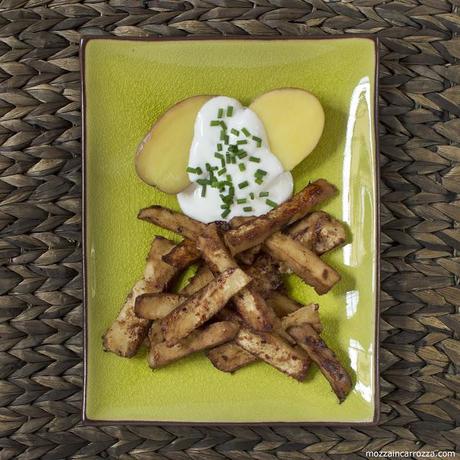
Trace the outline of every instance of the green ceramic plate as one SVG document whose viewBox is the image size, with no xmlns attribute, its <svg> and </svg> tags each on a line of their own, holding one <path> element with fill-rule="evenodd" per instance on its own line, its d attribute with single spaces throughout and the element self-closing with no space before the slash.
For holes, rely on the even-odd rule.
<svg viewBox="0 0 460 460">
<path fill-rule="evenodd" d="M 87 423 L 102 421 L 152 422 L 263 423 L 284 422 L 303 423 L 371 423 L 377 419 L 378 393 L 376 373 L 377 360 L 378 226 L 378 209 L 375 114 L 377 50 L 375 41 L 368 38 L 344 37 L 336 39 L 124 40 L 110 38 L 88 39 L 82 45 L 84 97 L 85 183 L 85 307 L 86 311 L 85 390 L 84 418 Z M 258 95 L 278 87 L 299 87 L 313 92 L 324 105 L 326 117 L 325 131 L 316 150 L 293 171 L 296 192 L 312 180 L 322 177 L 337 185 L 341 194 L 323 208 L 348 224 L 349 243 L 325 259 L 342 274 L 343 280 L 328 294 L 320 297 L 293 275 L 287 281 L 295 299 L 306 303 L 319 302 L 324 328 L 324 338 L 353 376 L 354 389 L 344 403 L 340 405 L 321 373 L 313 365 L 306 381 L 301 384 L 261 362 L 229 375 L 216 370 L 201 353 L 156 371 L 148 369 L 145 349 L 132 359 L 121 358 L 102 351 L 101 336 L 116 316 L 128 291 L 143 272 L 145 257 L 154 234 L 176 237 L 135 218 L 139 209 L 155 203 L 179 210 L 175 196 L 167 195 L 141 182 L 136 175 L 133 160 L 136 147 L 153 122 L 170 106 L 187 97 L 200 94 L 217 94 L 235 97 L 247 105 Z"/>
</svg>

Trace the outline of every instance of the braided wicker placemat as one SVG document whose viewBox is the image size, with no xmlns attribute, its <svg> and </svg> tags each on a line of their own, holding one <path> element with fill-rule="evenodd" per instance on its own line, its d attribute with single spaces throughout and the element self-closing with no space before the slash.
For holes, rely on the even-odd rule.
<svg viewBox="0 0 460 460">
<path fill-rule="evenodd" d="M 460 350 L 458 341 L 459 315 L 454 312 L 460 301 L 457 278 L 460 274 L 459 244 L 460 190 L 460 63 L 458 0 L 423 0 L 327 2 L 320 0 L 240 0 L 142 1 L 6 0 L 0 1 L 0 195 L 0 252 L 2 260 L 0 291 L 0 459 L 120 458 L 125 459 L 288 459 L 357 458 L 372 450 L 413 451 L 456 450 L 460 436 L 456 423 L 459 413 L 458 393 Z M 361 428 L 243 427 L 148 427 L 128 426 L 84 427 L 80 425 L 82 390 L 81 221 L 81 157 L 78 44 L 82 34 L 139 36 L 156 35 L 170 36 L 232 34 L 271 35 L 333 35 L 347 33 L 376 33 L 381 39 L 381 72 L 380 115 L 382 192 L 382 291 L 381 349 L 382 421 L 378 427 Z"/>
</svg>

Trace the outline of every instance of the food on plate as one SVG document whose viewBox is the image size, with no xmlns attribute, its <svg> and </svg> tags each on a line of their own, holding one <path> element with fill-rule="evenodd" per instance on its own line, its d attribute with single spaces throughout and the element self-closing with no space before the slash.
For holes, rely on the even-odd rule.
<svg viewBox="0 0 460 460">
<path fill-rule="evenodd" d="M 282 372 L 300 381 L 304 381 L 310 362 L 308 355 L 293 347 L 276 334 L 267 332 L 253 331 L 246 327 L 241 327 L 235 338 L 235 343 L 248 352 Z"/>
<path fill-rule="evenodd" d="M 287 331 L 306 352 L 311 359 L 317 364 L 322 373 L 329 382 L 332 388 L 336 394 L 340 402 L 342 403 L 352 388 L 352 383 L 350 377 L 332 350 L 327 345 L 310 324 L 303 324 L 300 326 L 293 326 L 288 328 Z"/>
<path fill-rule="evenodd" d="M 206 353 L 206 355 L 215 368 L 223 372 L 233 373 L 239 369 L 259 360 L 255 355 L 254 355 L 246 351 L 234 342 L 227 342 L 217 347 L 213 348 Z"/>
<path fill-rule="evenodd" d="M 135 161 L 136 171 L 140 178 L 148 184 L 152 185 L 167 193 L 175 194 L 185 189 L 190 183 L 186 170 L 188 161 L 188 156 L 194 133 L 195 117 L 205 102 L 212 98 L 212 96 L 193 96 L 178 103 L 165 112 L 154 124 L 140 144 L 137 151 Z"/>
<path fill-rule="evenodd" d="M 134 311 L 137 317 L 152 320 L 158 320 L 163 318 L 178 306 L 185 301 L 189 297 L 178 294 L 170 293 L 145 293 L 136 297 Z"/>
<path fill-rule="evenodd" d="M 210 319 L 226 305 L 230 298 L 243 289 L 252 280 L 240 268 L 229 268 L 203 288 L 178 306 L 161 320 L 161 327 L 164 335 L 165 341 L 169 346 L 173 345 Z"/>
<path fill-rule="evenodd" d="M 250 326 L 256 330 L 268 331 L 273 329 L 273 319 L 275 315 L 267 306 L 262 296 L 253 287 L 249 287 L 239 291 L 232 299 L 239 313 Z M 202 253 L 207 265 L 214 274 L 221 273 L 227 270 L 238 266 L 225 246 L 219 234 L 218 229 L 216 224 L 209 224 L 202 235 L 198 238 L 198 247 Z"/>
<path fill-rule="evenodd" d="M 339 273 L 321 259 L 321 255 L 345 243 L 346 233 L 343 224 L 325 212 L 312 209 L 337 194 L 336 187 L 324 179 L 313 181 L 293 196 L 293 181 L 290 170 L 311 152 L 319 140 L 324 124 L 324 114 L 318 100 L 308 92 L 296 89 L 280 89 L 261 95 L 246 109 L 235 98 L 203 96 L 186 99 L 169 110 L 155 124 L 140 146 L 136 159 L 137 174 L 145 181 L 169 193 L 176 193 L 182 213 L 157 205 L 139 210 L 138 218 L 179 235 L 184 239 L 176 244 L 159 236 L 153 240 L 142 279 L 135 284 L 117 318 L 104 336 L 104 348 L 125 357 L 132 357 L 144 342 L 149 347 L 148 364 L 155 370 L 196 352 L 203 351 L 216 369 L 231 373 L 254 362 L 263 362 L 299 381 L 304 381 L 311 363 L 316 363 L 341 402 L 351 390 L 351 379 L 334 353 L 320 337 L 323 329 L 317 304 L 303 305 L 290 297 L 284 285 L 285 273 L 294 273 L 320 295 L 327 294 L 340 279 Z M 198 269 L 179 290 L 172 281 L 197 261 Z"/>
<path fill-rule="evenodd" d="M 207 101 L 197 114 L 193 139 L 189 151 L 189 160 L 187 169 L 191 185 L 177 195 L 180 207 L 185 214 L 198 220 L 207 223 L 219 220 L 229 221 L 236 216 L 251 216 L 264 214 L 273 207 L 289 198 L 293 190 L 293 180 L 291 172 L 284 169 L 279 159 L 270 151 L 264 126 L 255 113 L 242 105 L 238 100 L 223 96 L 218 96 Z"/>
<path fill-rule="evenodd" d="M 345 228 L 342 223 L 328 214 L 322 211 L 317 211 L 312 213 L 292 226 L 287 232 L 306 247 L 314 252 L 319 256 L 331 250 L 344 243 L 346 239 L 346 233 Z"/>
<path fill-rule="evenodd" d="M 250 104 L 249 108 L 258 115 L 265 127 L 272 152 L 276 155 L 283 165 L 285 170 L 291 170 L 313 151 L 319 141 L 323 131 L 325 118 L 323 109 L 318 99 L 312 94 L 304 90 L 296 88 L 281 88 L 265 93 L 258 97 Z"/>
<path fill-rule="evenodd" d="M 160 292 L 166 289 L 168 285 L 178 272 L 177 268 L 171 266 L 162 261 L 162 257 L 175 245 L 170 241 L 161 237 L 155 237 L 153 241 L 147 258 L 147 262 L 143 278 L 137 282 L 128 296 L 119 313 L 117 318 L 107 331 L 103 337 L 103 345 L 105 350 L 112 352 L 124 357 L 129 357 L 134 356 L 148 333 L 150 321 L 137 317 L 134 311 L 135 301 L 138 296 L 147 292 Z"/>
<path fill-rule="evenodd" d="M 229 321 L 223 321 L 214 323 L 192 332 L 186 337 L 175 343 L 174 345 L 170 346 L 165 342 L 156 343 L 150 349 L 148 359 L 150 367 L 155 368 L 163 366 L 193 353 L 218 346 L 233 339 L 237 333 L 239 329 L 237 324 Z"/>
<path fill-rule="evenodd" d="M 233 254 L 241 252 L 263 242 L 272 234 L 280 230 L 285 226 L 302 218 L 315 206 L 336 194 L 336 188 L 324 179 L 320 179 L 307 186 L 292 198 L 286 201 L 264 215 L 245 223 L 234 229 L 229 230 L 225 235 L 225 241 Z"/>
<path fill-rule="evenodd" d="M 141 219 L 179 234 L 188 239 L 196 240 L 205 229 L 206 225 L 183 214 L 158 205 L 154 205 L 143 209 L 138 214 L 138 218 Z"/>
<path fill-rule="evenodd" d="M 308 249 L 299 242 L 282 233 L 277 233 L 266 239 L 264 245 L 272 256 L 281 262 L 285 263 L 288 267 L 308 284 L 313 287 L 318 294 L 325 294 L 336 284 L 340 281 L 340 275 L 331 267 L 312 251 Z"/>
<path fill-rule="evenodd" d="M 213 274 L 207 265 L 201 265 L 197 270 L 194 275 L 190 278 L 187 284 L 180 289 L 179 293 L 182 295 L 189 296 L 193 294 L 201 289 L 211 282 L 214 278 Z"/>
</svg>

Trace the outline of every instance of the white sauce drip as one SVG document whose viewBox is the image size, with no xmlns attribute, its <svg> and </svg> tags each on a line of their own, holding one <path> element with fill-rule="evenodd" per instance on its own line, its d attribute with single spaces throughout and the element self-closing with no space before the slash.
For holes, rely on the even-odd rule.
<svg viewBox="0 0 460 460">
<path fill-rule="evenodd" d="M 248 108 L 242 106 L 238 100 L 229 97 L 219 96 L 209 100 L 199 111 L 195 122 L 194 136 L 189 155 L 189 168 L 201 168 L 201 174 L 188 172 L 191 185 L 177 195 L 181 209 L 186 215 L 205 223 L 221 220 L 227 221 L 236 216 L 258 216 L 266 213 L 272 209 L 272 205 L 267 204 L 267 199 L 275 203 L 280 204 L 292 196 L 293 188 L 293 179 L 290 171 L 284 171 L 282 164 L 269 148 L 267 138 L 263 124 L 256 114 Z M 226 176 L 230 175 L 234 188 L 234 198 L 227 215 L 221 216 L 226 211 L 220 207 L 224 204 L 220 195 L 228 195 L 229 186 L 225 185 L 222 191 L 207 184 L 205 196 L 201 196 L 203 186 L 195 181 L 210 179 L 210 174 L 206 167 L 207 162 L 214 169 L 214 175 L 218 181 L 226 181 Z M 222 160 L 215 156 L 216 151 L 225 157 L 229 146 L 245 140 L 247 144 L 239 144 L 237 148 L 246 152 L 247 156 L 241 159 L 236 157 L 236 164 L 225 163 L 226 172 L 219 177 L 218 173 L 222 168 Z M 222 126 L 210 126 L 213 120 L 223 121 L 227 126 L 228 145 L 220 139 Z M 258 185 L 255 174 L 258 169 L 264 171 L 263 182 Z M 232 116 L 227 116 L 227 107 L 233 107 Z M 249 161 L 250 157 L 260 158 L 260 162 Z M 249 137 L 242 132 L 243 127 L 251 133 Z M 219 109 L 223 109 L 223 118 L 218 118 Z M 237 185 L 248 182 L 246 187 L 240 189 Z M 237 199 L 246 199 L 246 203 L 237 203 Z M 217 144 L 222 144 L 222 150 L 218 152 Z M 244 164 L 245 170 L 241 171 L 239 164 Z M 239 132 L 236 136 L 231 129 L 235 129 Z M 268 196 L 258 196 L 267 192 Z M 254 140 L 252 136 L 260 139 L 260 141 Z M 249 196 L 253 192 L 254 200 Z"/>
</svg>

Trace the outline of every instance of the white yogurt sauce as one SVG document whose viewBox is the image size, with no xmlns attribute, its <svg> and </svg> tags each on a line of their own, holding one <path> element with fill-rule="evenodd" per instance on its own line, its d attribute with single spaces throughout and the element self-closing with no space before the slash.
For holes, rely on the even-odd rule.
<svg viewBox="0 0 460 460">
<path fill-rule="evenodd" d="M 195 122 L 193 142 L 190 149 L 188 170 L 191 185 L 177 195 L 181 209 L 185 214 L 202 222 L 207 223 L 218 220 L 228 221 L 235 216 L 258 216 L 269 211 L 292 196 L 293 188 L 293 179 L 290 171 L 284 171 L 282 164 L 269 148 L 267 138 L 263 124 L 256 114 L 248 108 L 242 106 L 238 100 L 229 97 L 219 96 L 209 100 L 199 111 Z"/>
</svg>

